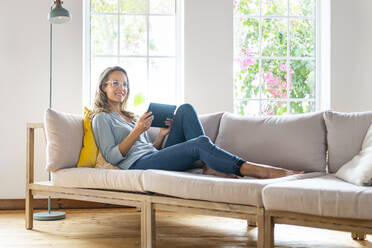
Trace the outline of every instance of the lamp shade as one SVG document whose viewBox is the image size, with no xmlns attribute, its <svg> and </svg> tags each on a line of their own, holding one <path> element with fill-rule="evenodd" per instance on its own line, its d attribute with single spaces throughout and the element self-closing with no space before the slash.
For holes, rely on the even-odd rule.
<svg viewBox="0 0 372 248">
<path fill-rule="evenodd" d="M 60 24 L 67 23 L 71 18 L 71 16 L 70 12 L 66 9 L 62 7 L 62 4 L 57 1 L 54 6 L 51 10 L 48 15 L 48 21 L 54 24 Z"/>
</svg>

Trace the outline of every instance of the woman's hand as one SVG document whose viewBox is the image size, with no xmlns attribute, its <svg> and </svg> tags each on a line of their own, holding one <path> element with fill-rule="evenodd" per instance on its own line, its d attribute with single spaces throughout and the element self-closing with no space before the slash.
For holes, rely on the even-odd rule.
<svg viewBox="0 0 372 248">
<path fill-rule="evenodd" d="M 160 128 L 159 136 L 163 137 L 167 135 L 170 131 L 172 125 L 173 119 L 169 118 L 167 118 L 165 122 L 165 125 L 169 126 L 166 128 Z"/>
<path fill-rule="evenodd" d="M 138 119 L 134 128 L 134 130 L 137 130 L 141 134 L 146 131 L 151 127 L 151 124 L 154 118 L 154 115 L 153 117 L 152 112 L 146 112 Z"/>
</svg>

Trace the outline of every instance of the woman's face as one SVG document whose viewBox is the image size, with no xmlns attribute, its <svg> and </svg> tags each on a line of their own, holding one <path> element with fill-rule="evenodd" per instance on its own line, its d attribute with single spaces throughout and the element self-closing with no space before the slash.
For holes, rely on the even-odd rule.
<svg viewBox="0 0 372 248">
<path fill-rule="evenodd" d="M 109 73 L 108 79 L 105 84 L 103 90 L 106 93 L 109 103 L 114 104 L 121 104 L 127 94 L 128 90 L 128 83 L 127 78 L 123 72 L 119 71 L 115 71 L 110 74 Z"/>
</svg>

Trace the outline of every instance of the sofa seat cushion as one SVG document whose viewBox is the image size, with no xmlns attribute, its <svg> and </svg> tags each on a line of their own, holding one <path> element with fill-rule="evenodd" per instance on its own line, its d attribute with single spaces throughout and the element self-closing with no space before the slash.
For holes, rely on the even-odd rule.
<svg viewBox="0 0 372 248">
<path fill-rule="evenodd" d="M 105 170 L 101 169 L 84 167 L 80 167 L 78 168 L 73 168 L 61 169 L 52 173 L 52 181 L 53 185 L 58 186 L 73 188 L 82 188 L 101 189 L 118 190 L 127 191 L 144 192 L 143 184 L 142 182 L 143 170 L 113 170 L 109 169 Z"/>
<path fill-rule="evenodd" d="M 310 173 L 302 175 L 294 175 L 282 178 L 272 179 L 261 179 L 247 178 L 247 177 L 238 179 L 224 178 L 208 175 L 185 172 L 176 172 L 157 170 L 146 170 L 144 174 L 143 181 L 144 189 L 147 191 L 172 196 L 188 199 L 204 200 L 208 201 L 230 203 L 251 205 L 259 207 L 263 206 L 261 194 L 262 189 L 268 184 L 311 177 L 322 175 L 322 173 Z"/>
<path fill-rule="evenodd" d="M 269 210 L 287 211 L 321 216 L 346 218 L 367 219 L 372 220 L 372 213 L 371 209 L 372 201 L 372 187 L 368 187 L 358 186 L 344 181 L 340 179 L 336 178 L 334 174 L 330 174 L 325 176 L 301 180 L 286 182 L 282 182 L 266 186 L 263 191 L 263 199 L 264 207 Z"/>
</svg>

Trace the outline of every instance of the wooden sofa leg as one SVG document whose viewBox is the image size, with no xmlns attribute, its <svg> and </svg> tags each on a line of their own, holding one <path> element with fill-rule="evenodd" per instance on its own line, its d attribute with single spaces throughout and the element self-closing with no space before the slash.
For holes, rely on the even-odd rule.
<svg viewBox="0 0 372 248">
<path fill-rule="evenodd" d="M 365 240 L 366 238 L 366 233 L 351 233 L 352 239 L 355 240 Z"/>
<path fill-rule="evenodd" d="M 30 127 L 27 127 L 27 134 L 26 155 L 26 192 L 25 211 L 25 215 L 26 221 L 25 226 L 27 230 L 31 230 L 33 227 L 33 197 L 32 192 L 28 186 L 34 182 L 34 134 L 35 136 L 34 128 Z"/>
<path fill-rule="evenodd" d="M 155 210 L 153 207 L 152 203 L 148 201 L 145 201 L 141 209 L 141 247 L 144 248 L 155 248 L 156 246 L 156 242 L 155 223 Z"/>
<path fill-rule="evenodd" d="M 26 196 L 25 209 L 26 226 L 25 226 L 27 230 L 31 230 L 33 227 L 33 196 L 30 190 L 27 190 Z"/>
<path fill-rule="evenodd" d="M 257 227 L 257 222 L 255 221 L 247 220 L 247 227 Z"/>
<path fill-rule="evenodd" d="M 264 236 L 266 227 L 265 226 L 264 209 L 260 209 L 257 215 L 257 228 L 258 226 L 257 233 L 257 248 L 264 248 L 265 237 Z"/>
<path fill-rule="evenodd" d="M 271 216 L 267 214 L 266 216 L 265 214 L 265 233 L 264 237 L 265 243 L 265 248 L 274 248 L 274 230 L 275 224 L 273 221 Z"/>
</svg>

